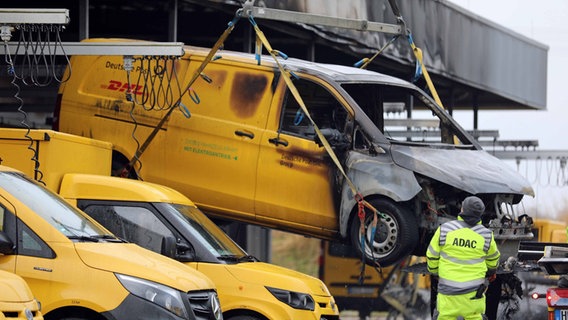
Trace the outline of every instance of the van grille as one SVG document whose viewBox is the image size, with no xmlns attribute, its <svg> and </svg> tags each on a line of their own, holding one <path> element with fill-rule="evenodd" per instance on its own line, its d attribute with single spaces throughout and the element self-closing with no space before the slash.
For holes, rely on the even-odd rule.
<svg viewBox="0 0 568 320">
<path fill-rule="evenodd" d="M 192 291 L 187 293 L 187 297 L 192 310 L 195 316 L 195 320 L 210 320 L 223 319 L 219 316 L 221 311 L 216 291 Z"/>
<path fill-rule="evenodd" d="M 4 317 L 1 319 L 28 319 L 28 318 L 24 311 L 20 310 L 21 311 L 8 311 L 0 312 Z M 33 316 L 33 319 L 37 319 L 38 315 L 37 311 L 33 311 L 29 310 L 28 312 Z"/>
</svg>

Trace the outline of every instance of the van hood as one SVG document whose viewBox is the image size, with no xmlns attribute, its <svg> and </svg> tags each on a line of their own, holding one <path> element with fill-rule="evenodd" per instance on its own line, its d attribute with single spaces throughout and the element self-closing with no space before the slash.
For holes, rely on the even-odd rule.
<svg viewBox="0 0 568 320">
<path fill-rule="evenodd" d="M 81 243 L 75 243 L 75 248 L 80 258 L 87 266 L 106 271 L 128 275 L 145 279 L 166 285 L 184 292 L 199 290 L 213 289 L 214 285 L 210 279 L 200 272 L 194 269 L 176 261 L 131 243 Z"/>
<path fill-rule="evenodd" d="M 329 297 L 331 295 L 328 289 L 322 281 L 316 278 L 293 270 L 262 262 L 248 262 L 232 265 L 227 265 L 226 268 L 234 277 L 243 282 L 253 283 L 257 284 L 266 285 L 280 289 L 288 290 L 297 292 L 300 290 L 306 290 L 302 293 L 307 293 L 318 296 L 324 296 Z M 270 282 L 265 281 L 270 278 Z"/>
<path fill-rule="evenodd" d="M 439 149 L 441 148 L 409 146 L 392 144 L 390 149 L 393 161 L 399 166 L 465 191 L 471 194 L 493 193 L 527 195 L 534 196 L 534 191 L 527 180 L 501 160 L 482 150 Z"/>
<path fill-rule="evenodd" d="M 4 271 L 0 271 L 0 302 L 17 303 L 28 302 L 33 300 L 33 295 L 31 291 L 24 280 L 20 277 L 12 273 Z"/>
</svg>

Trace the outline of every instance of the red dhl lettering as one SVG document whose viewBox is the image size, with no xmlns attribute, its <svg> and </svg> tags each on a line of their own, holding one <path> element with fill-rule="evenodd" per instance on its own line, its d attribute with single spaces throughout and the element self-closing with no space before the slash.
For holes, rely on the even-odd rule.
<svg viewBox="0 0 568 320">
<path fill-rule="evenodd" d="M 108 84 L 109 85 L 102 85 L 102 88 L 114 91 L 125 92 L 131 90 L 135 95 L 139 95 L 143 94 L 143 86 L 134 84 L 122 83 L 121 81 L 111 80 L 110 80 Z"/>
</svg>

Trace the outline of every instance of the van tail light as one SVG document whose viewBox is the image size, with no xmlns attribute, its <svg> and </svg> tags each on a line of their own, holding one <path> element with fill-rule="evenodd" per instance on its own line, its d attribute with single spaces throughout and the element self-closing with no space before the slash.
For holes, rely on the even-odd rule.
<svg viewBox="0 0 568 320">
<path fill-rule="evenodd" d="M 59 131 L 59 126 L 60 122 L 59 120 L 61 108 L 62 100 L 62 94 L 58 94 L 56 100 L 56 102 L 53 115 L 52 126 L 52 130 Z"/>
<path fill-rule="evenodd" d="M 550 288 L 548 289 L 547 290 L 546 297 L 547 303 L 549 307 L 568 307 L 568 288 Z"/>
</svg>

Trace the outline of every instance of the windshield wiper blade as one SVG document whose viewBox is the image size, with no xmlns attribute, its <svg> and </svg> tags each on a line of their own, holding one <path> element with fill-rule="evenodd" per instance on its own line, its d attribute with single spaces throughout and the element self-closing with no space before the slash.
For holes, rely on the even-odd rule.
<svg viewBox="0 0 568 320">
<path fill-rule="evenodd" d="M 100 235 L 92 236 L 92 238 L 100 239 L 104 240 L 108 242 L 117 242 L 126 243 L 127 241 L 123 239 L 110 234 L 106 234 L 104 235 Z"/>
<path fill-rule="evenodd" d="M 239 257 L 235 255 L 221 255 L 217 257 L 221 260 L 234 261 L 239 261 Z"/>
<path fill-rule="evenodd" d="M 99 242 L 99 239 L 95 237 L 90 236 L 86 236 L 82 235 L 83 236 L 76 235 L 72 235 L 74 236 L 68 236 L 68 238 L 72 240 L 76 240 L 90 242 Z"/>
</svg>

